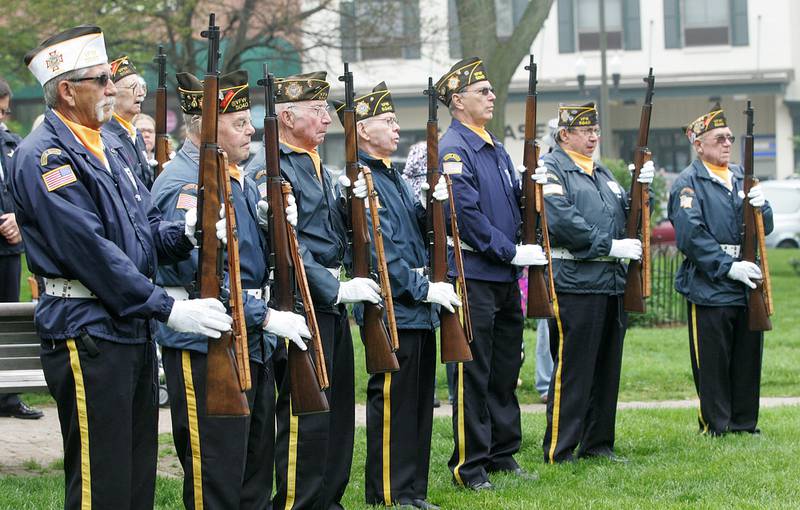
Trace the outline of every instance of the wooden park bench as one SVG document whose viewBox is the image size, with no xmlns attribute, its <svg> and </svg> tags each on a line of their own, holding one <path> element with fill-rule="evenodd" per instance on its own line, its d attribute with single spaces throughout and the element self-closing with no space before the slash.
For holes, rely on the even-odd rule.
<svg viewBox="0 0 800 510">
<path fill-rule="evenodd" d="M 34 329 L 34 316 L 35 302 L 0 303 L 0 393 L 42 392 L 47 390 L 39 356 L 40 346 L 40 341 Z"/>
</svg>

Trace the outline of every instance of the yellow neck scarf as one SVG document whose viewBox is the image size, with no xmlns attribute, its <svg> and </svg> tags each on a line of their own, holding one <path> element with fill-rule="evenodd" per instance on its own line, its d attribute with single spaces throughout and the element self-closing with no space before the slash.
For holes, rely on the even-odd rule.
<svg viewBox="0 0 800 510">
<path fill-rule="evenodd" d="M 592 158 L 576 152 L 570 150 L 564 149 L 576 165 L 588 175 L 593 175 L 594 166 L 594 162 Z"/>
<path fill-rule="evenodd" d="M 231 178 L 235 179 L 237 181 L 241 184 L 242 182 L 241 168 L 237 165 L 229 162 L 228 168 L 228 172 Z"/>
<path fill-rule="evenodd" d="M 731 173 L 727 166 L 718 166 L 704 161 L 703 163 L 710 172 L 720 178 L 728 189 L 732 189 L 732 178 Z"/>
<path fill-rule="evenodd" d="M 321 160 L 319 155 L 316 150 L 310 151 L 290 144 L 284 141 L 280 141 L 285 145 L 293 151 L 297 153 L 306 154 L 310 157 L 314 165 L 317 176 L 320 181 L 322 181 L 321 172 Z"/>
<path fill-rule="evenodd" d="M 108 161 L 104 153 L 104 146 L 101 137 L 100 131 L 92 129 L 67 119 L 54 108 L 54 113 L 59 117 L 76 137 L 82 145 L 98 158 L 108 168 Z"/>
<path fill-rule="evenodd" d="M 114 112 L 113 116 L 128 132 L 131 138 L 135 144 L 136 136 L 136 128 L 130 123 L 126 121 L 119 116 Z"/>
<path fill-rule="evenodd" d="M 372 154 L 367 154 L 371 157 L 376 160 L 379 160 L 383 162 L 386 168 L 391 168 L 392 164 L 390 158 L 383 158 L 376 156 Z"/>
<path fill-rule="evenodd" d="M 476 134 L 488 144 L 493 145 L 492 140 L 488 132 L 485 128 L 465 123 L 462 124 Z"/>
</svg>

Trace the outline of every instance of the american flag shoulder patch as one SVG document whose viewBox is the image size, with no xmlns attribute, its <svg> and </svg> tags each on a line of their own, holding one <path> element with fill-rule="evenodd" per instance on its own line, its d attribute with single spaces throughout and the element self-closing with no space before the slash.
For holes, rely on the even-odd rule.
<svg viewBox="0 0 800 510">
<path fill-rule="evenodd" d="M 176 205 L 176 209 L 180 209 L 187 210 L 197 207 L 197 196 L 184 193 L 180 193 Z"/>
<path fill-rule="evenodd" d="M 267 187 L 266 182 L 257 185 L 258 190 L 260 198 L 265 198 L 267 194 Z"/>
<path fill-rule="evenodd" d="M 54 191 L 69 184 L 76 182 L 77 178 L 71 166 L 67 164 L 46 172 L 41 175 L 48 192 Z"/>
</svg>

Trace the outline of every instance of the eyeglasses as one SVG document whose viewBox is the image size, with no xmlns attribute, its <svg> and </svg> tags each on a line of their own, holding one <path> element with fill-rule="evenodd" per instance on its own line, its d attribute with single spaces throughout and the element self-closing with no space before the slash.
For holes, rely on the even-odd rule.
<svg viewBox="0 0 800 510">
<path fill-rule="evenodd" d="M 735 136 L 731 135 L 719 135 L 715 137 L 714 136 L 713 140 L 715 144 L 721 145 L 725 143 L 726 141 L 732 145 L 735 141 Z"/>
<path fill-rule="evenodd" d="M 108 73 L 104 73 L 97 76 L 80 78 L 67 80 L 74 83 L 88 81 L 95 81 L 98 86 L 105 88 L 111 78 Z"/>
<path fill-rule="evenodd" d="M 6 109 L 0 108 L 0 116 L 4 117 L 10 115 L 11 115 L 12 111 L 11 109 Z"/>
<path fill-rule="evenodd" d="M 601 128 L 573 128 L 572 131 L 577 132 L 584 136 L 588 137 L 592 135 L 601 136 Z"/>
<path fill-rule="evenodd" d="M 135 93 L 137 90 L 141 90 L 146 96 L 147 90 L 147 86 L 145 82 L 141 81 L 138 81 L 128 86 L 120 87 L 116 87 L 119 88 L 126 89 L 131 91 L 131 93 Z"/>
<path fill-rule="evenodd" d="M 235 122 L 232 126 L 233 129 L 238 132 L 244 132 L 251 124 L 251 120 L 250 118 L 246 118 Z"/>
<path fill-rule="evenodd" d="M 490 93 L 494 93 L 494 91 L 493 87 L 482 87 L 482 88 L 470 90 L 465 90 L 461 93 L 477 93 L 484 96 L 488 96 Z"/>
<path fill-rule="evenodd" d="M 374 121 L 385 122 L 388 127 L 391 128 L 395 127 L 395 126 L 399 127 L 399 123 L 396 118 L 379 118 L 371 117 L 373 118 L 365 119 L 365 121 Z"/>
<path fill-rule="evenodd" d="M 330 105 L 326 104 L 326 105 L 309 106 L 303 105 L 291 105 L 287 108 L 293 109 L 291 108 L 302 108 L 309 109 L 315 111 L 316 117 L 320 118 L 324 117 L 325 113 L 329 113 L 331 109 Z"/>
</svg>

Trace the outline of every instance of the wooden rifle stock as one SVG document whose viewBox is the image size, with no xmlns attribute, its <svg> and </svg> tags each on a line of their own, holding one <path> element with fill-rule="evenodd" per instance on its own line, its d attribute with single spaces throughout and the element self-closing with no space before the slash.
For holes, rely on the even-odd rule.
<svg viewBox="0 0 800 510">
<path fill-rule="evenodd" d="M 428 96 L 429 106 L 429 116 L 426 128 L 427 142 L 427 183 L 429 187 L 426 200 L 428 240 L 430 253 L 430 278 L 432 282 L 447 282 L 447 235 L 443 204 L 432 197 L 434 189 L 441 175 L 438 158 L 438 128 L 436 92 L 433 86 L 433 80 L 429 77 L 428 86 L 424 93 Z M 441 306 L 440 311 L 440 327 L 441 361 L 443 363 L 471 361 L 473 359 L 469 345 L 469 340 L 459 317 L 460 310 L 454 313 Z M 466 303 L 466 294 L 462 299 L 462 303 Z"/>
<path fill-rule="evenodd" d="M 629 312 L 644 313 L 646 308 L 645 299 L 645 283 L 643 277 L 643 266 L 650 263 L 644 261 L 645 254 L 644 249 L 645 244 L 649 245 L 649 232 L 645 232 L 642 227 L 646 223 L 643 218 L 643 199 L 646 195 L 649 201 L 649 192 L 646 185 L 637 181 L 642 167 L 649 158 L 649 152 L 647 147 L 652 109 L 652 101 L 654 82 L 654 76 L 651 67 L 649 73 L 644 80 L 647 85 L 645 100 L 642 107 L 637 143 L 637 147 L 634 154 L 634 169 L 631 179 L 630 206 L 628 214 L 625 232 L 625 237 L 629 239 L 641 238 L 643 246 L 643 260 L 630 260 L 628 265 L 625 289 L 623 300 L 624 309 Z M 644 240 L 647 235 L 648 240 Z"/>
<path fill-rule="evenodd" d="M 536 80 L 537 66 L 534 62 L 534 58 L 531 54 L 529 65 L 524 68 L 529 71 L 529 86 L 526 101 L 523 163 L 526 168 L 522 178 L 522 243 L 527 244 L 538 244 L 543 245 L 549 268 L 551 260 L 549 245 L 549 239 L 545 240 L 547 229 L 547 222 L 542 186 L 533 181 L 533 176 L 538 165 L 540 149 L 535 139 L 536 133 L 537 103 Z M 550 318 L 555 316 L 553 307 L 554 291 L 553 285 L 548 285 L 545 279 L 545 266 L 528 266 L 528 286 L 526 318 Z M 550 282 L 552 282 L 552 269 L 549 269 Z"/>
<path fill-rule="evenodd" d="M 313 306 L 308 290 L 304 267 L 299 256 L 294 230 L 285 217 L 286 197 L 284 186 L 285 182 L 281 175 L 278 123 L 275 111 L 274 88 L 274 78 L 264 64 L 264 78 L 257 83 L 264 86 L 266 111 L 264 121 L 264 140 L 267 181 L 267 194 L 269 205 L 269 233 L 271 238 L 272 298 L 271 306 L 278 311 L 295 311 L 295 288 L 300 287 L 301 299 L 308 327 L 312 335 L 313 348 L 303 351 L 292 342 L 288 342 L 287 361 L 289 376 L 291 408 L 293 416 L 327 412 L 329 407 L 324 390 L 327 386 L 327 375 L 325 371 L 325 361 Z M 317 358 L 316 365 L 312 355 L 312 351 Z M 291 186 L 286 191 L 291 192 Z"/>
<path fill-rule="evenodd" d="M 456 213 L 455 200 L 453 193 L 452 180 L 449 174 L 444 174 L 445 180 L 447 187 L 449 199 L 451 234 L 453 239 L 454 264 L 456 269 L 456 290 L 462 302 L 460 310 L 460 317 L 464 332 L 469 343 L 473 341 L 471 316 L 469 306 L 462 251 Z"/>
<path fill-rule="evenodd" d="M 763 235 L 763 219 L 759 230 L 760 210 L 752 206 L 746 197 L 757 181 L 754 177 L 754 165 L 753 110 L 748 99 L 746 113 L 747 128 L 744 145 L 744 194 L 742 248 L 742 260 L 753 263 L 758 263 L 758 256 L 757 251 L 760 246 L 764 246 Z M 755 289 L 748 289 L 748 326 L 751 331 L 768 331 L 772 329 L 769 304 L 770 298 L 767 293 L 768 288 L 764 282 L 768 281 L 764 271 L 769 268 L 763 263 L 767 252 L 762 250 L 761 255 L 761 269 L 764 280 L 753 280 L 756 285 Z"/>
<path fill-rule="evenodd" d="M 650 216 L 651 212 L 650 205 L 650 184 L 642 184 L 642 198 L 641 202 L 642 214 L 641 226 L 642 240 L 642 266 L 643 298 L 651 297 L 652 293 L 652 285 L 651 276 L 652 272 L 651 263 L 651 229 Z M 652 152 L 646 151 L 644 159 L 645 163 L 652 160 Z"/>
<path fill-rule="evenodd" d="M 163 46 L 159 45 L 158 49 L 158 53 L 154 60 L 158 66 L 158 86 L 156 90 L 155 131 L 155 156 L 157 163 L 154 173 L 154 177 L 158 177 L 163 170 L 164 165 L 169 161 L 169 144 L 167 132 L 167 101 L 166 78 L 166 56 L 163 51 Z"/>
<path fill-rule="evenodd" d="M 217 70 L 219 29 L 214 22 L 215 15 L 211 13 L 208 30 L 201 34 L 209 39 L 208 67 L 204 82 L 203 112 L 198 181 L 198 206 L 199 226 L 198 235 L 199 247 L 197 285 L 200 298 L 220 298 L 223 274 L 223 256 L 221 243 L 216 237 L 215 225 L 218 220 L 221 203 L 221 178 L 225 173 L 227 161 L 217 144 L 218 96 L 218 74 Z M 246 397 L 240 385 L 232 332 L 225 332 L 219 340 L 208 341 L 206 395 L 206 413 L 213 416 L 245 416 L 250 414 Z M 234 211 L 228 211 L 228 215 L 232 215 Z"/>
<path fill-rule="evenodd" d="M 371 374 L 399 371 L 399 364 L 394 353 L 398 347 L 396 325 L 392 303 L 387 271 L 385 284 L 381 280 L 381 287 L 385 306 L 364 301 L 363 338 L 367 372 Z M 371 268 L 371 255 L 370 240 L 364 200 L 356 197 L 349 187 L 346 193 L 349 212 L 348 223 L 348 232 L 351 244 L 353 277 L 374 278 Z M 349 70 L 349 64 L 344 62 L 344 75 L 338 78 L 345 83 L 345 104 L 343 112 L 343 124 L 345 135 L 345 150 L 346 174 L 351 183 L 355 183 L 361 170 L 358 160 L 358 155 L 352 74 Z M 384 311 L 390 316 L 389 327 L 384 321 Z"/>
</svg>

